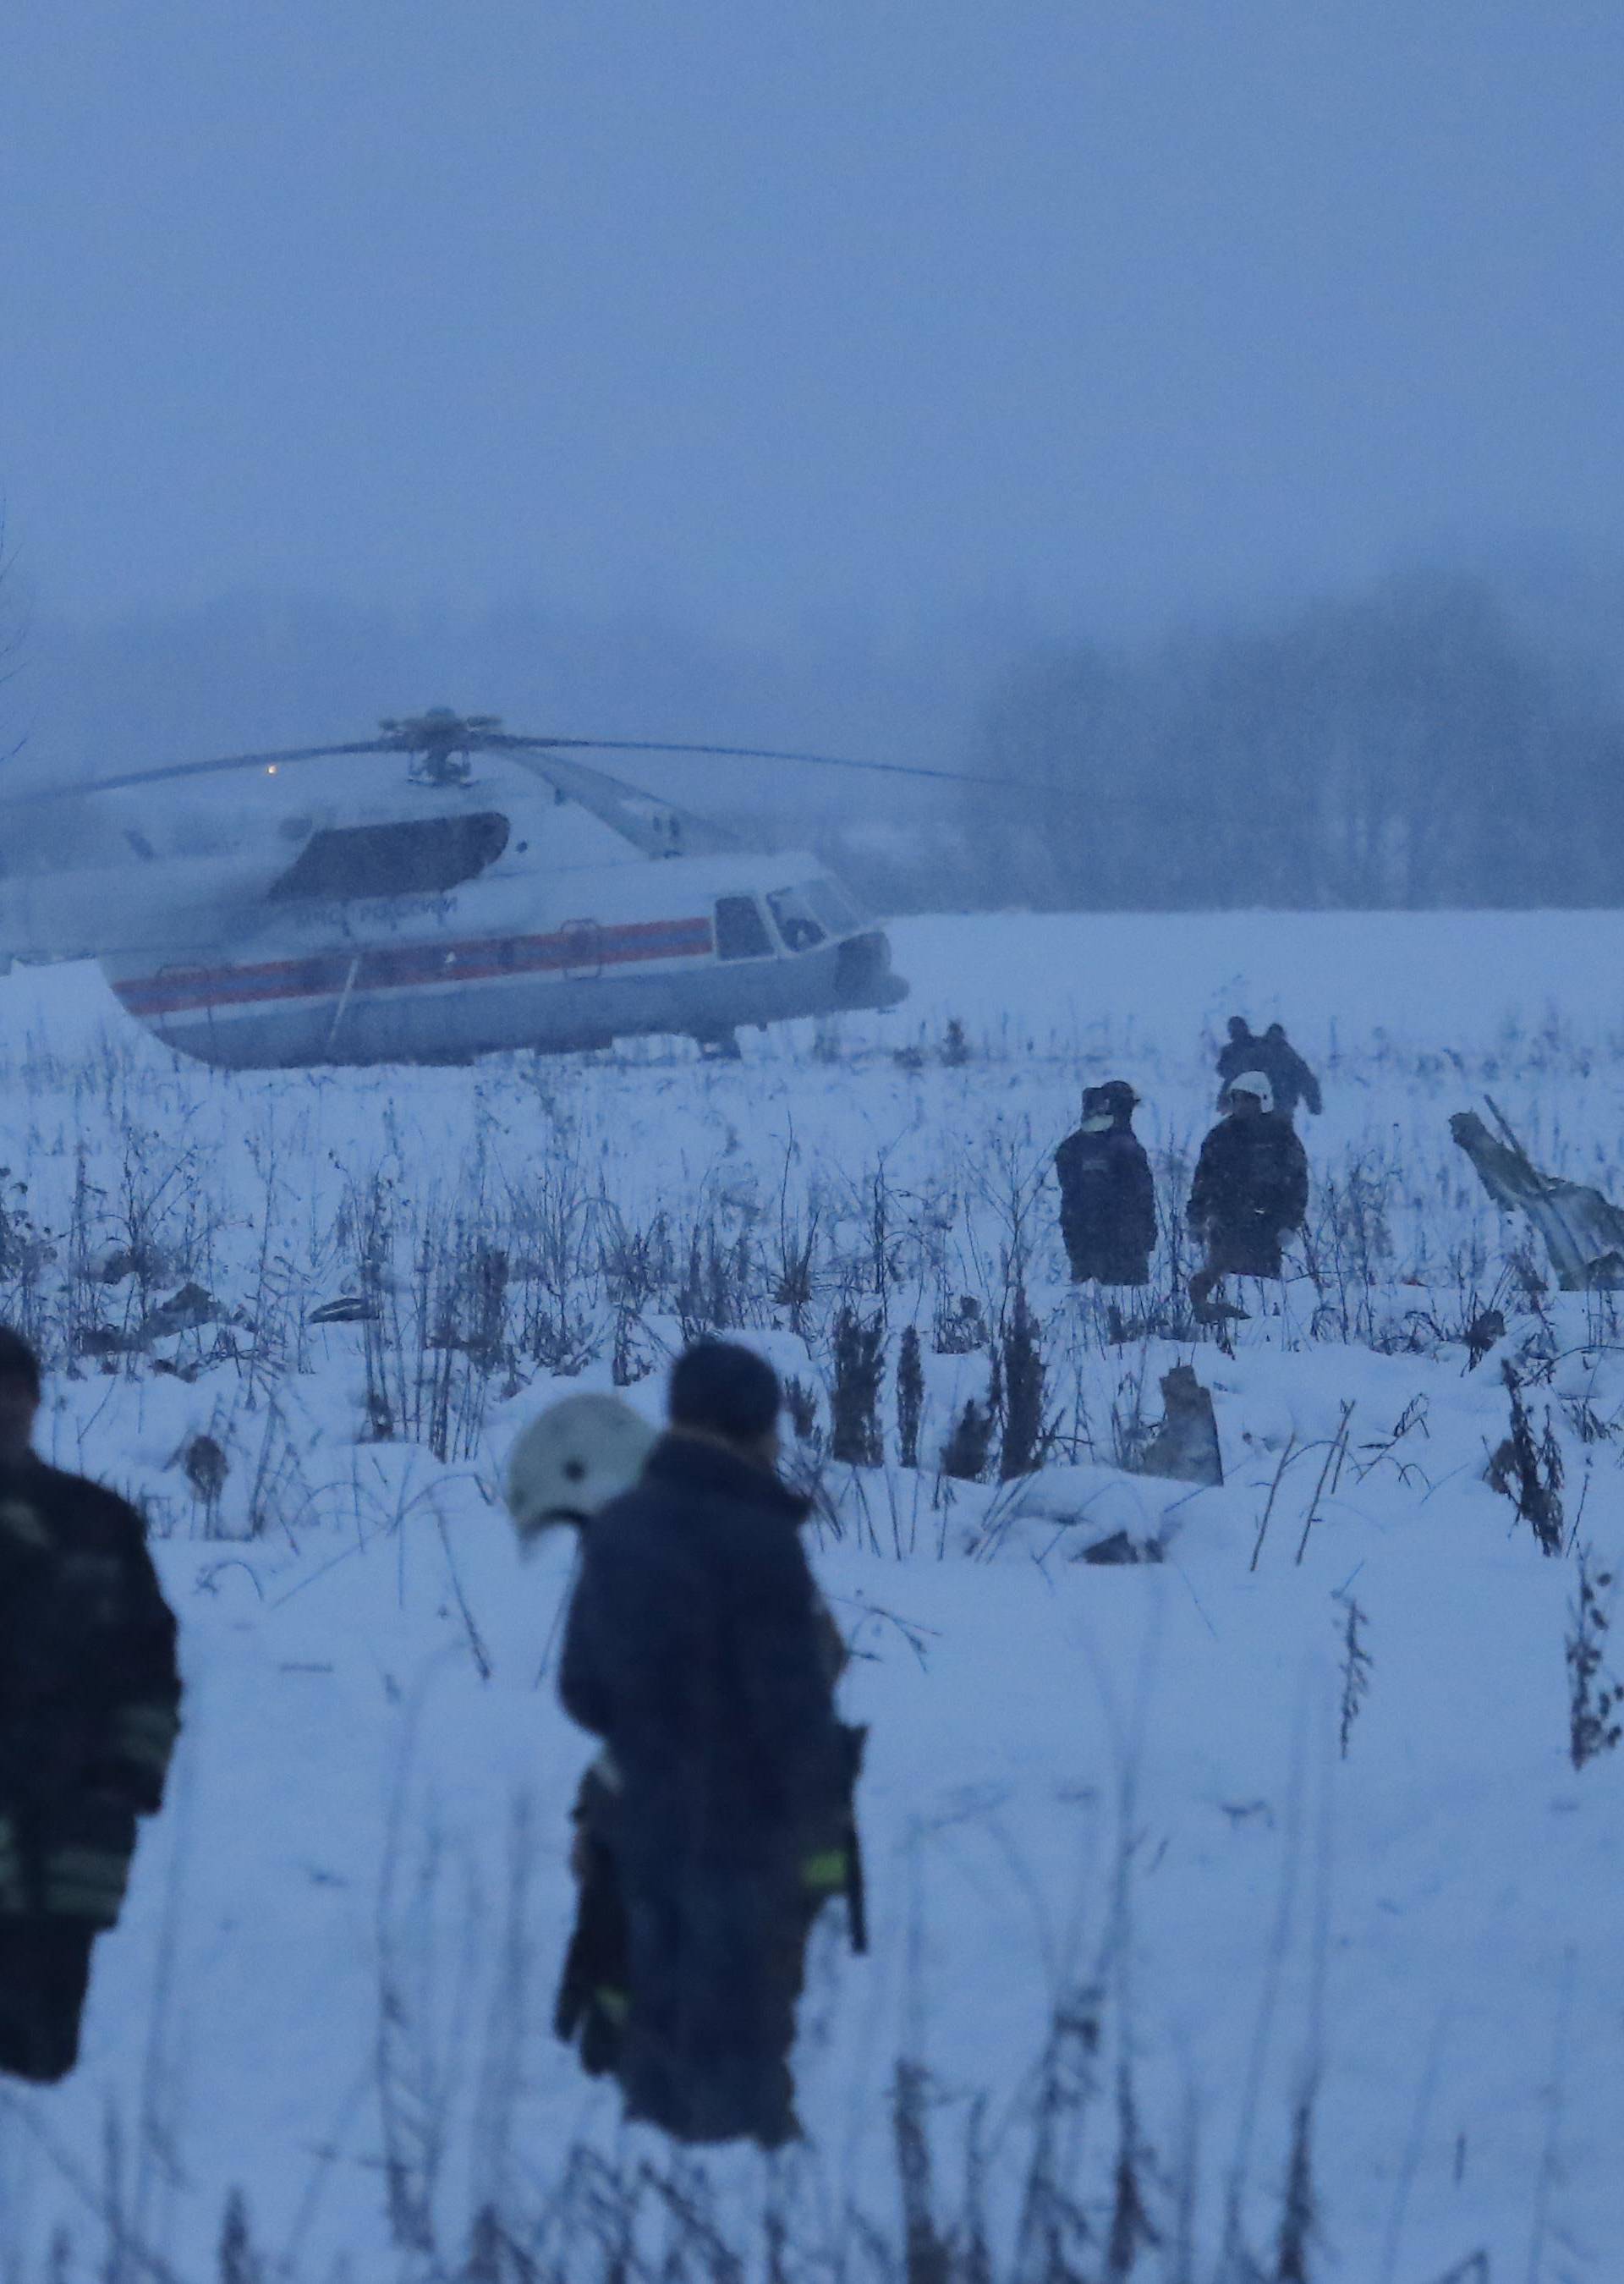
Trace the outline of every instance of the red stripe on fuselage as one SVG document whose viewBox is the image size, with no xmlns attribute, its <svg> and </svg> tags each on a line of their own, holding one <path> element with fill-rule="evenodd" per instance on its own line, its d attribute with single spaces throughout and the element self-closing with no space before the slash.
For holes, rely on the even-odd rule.
<svg viewBox="0 0 1624 2284">
<path fill-rule="evenodd" d="M 450 944 L 376 945 L 351 953 L 338 950 L 296 959 L 207 969 L 126 981 L 113 987 L 129 1012 L 137 1016 L 162 1015 L 217 1007 L 339 997 L 349 987 L 362 993 L 506 979 L 565 968 L 591 974 L 606 966 L 707 955 L 714 947 L 708 919 L 633 923 L 543 935 L 463 940 Z"/>
</svg>

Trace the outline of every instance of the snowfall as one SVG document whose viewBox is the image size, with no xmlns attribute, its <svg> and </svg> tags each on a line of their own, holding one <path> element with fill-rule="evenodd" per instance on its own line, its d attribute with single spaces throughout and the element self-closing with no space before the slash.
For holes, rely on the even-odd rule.
<svg viewBox="0 0 1624 2284">
<path fill-rule="evenodd" d="M 122 1016 L 93 968 L 18 971 L 0 985 L 0 1312 L 37 1336 L 51 1369 L 39 1448 L 140 1500 L 181 1632 L 188 1697 L 168 1804 L 144 1834 L 124 1920 L 98 1945 L 80 2070 L 60 2089 L 0 2088 L 0 2271 L 7 2279 L 316 2277 L 880 2274 L 902 2272 L 902 2155 L 957 2260 L 987 2232 L 988 2276 L 1274 2277 L 1286 2207 L 1312 2202 L 1308 2272 L 1394 2284 L 1624 2276 L 1624 1754 L 1608 1745 L 1610 1580 L 1623 1550 L 1624 1355 L 1612 1296 L 1558 1294 L 1532 1232 L 1495 1211 L 1448 1134 L 1449 1114 L 1494 1101 L 1541 1166 L 1624 1197 L 1624 917 L 1560 915 L 932 918 L 892 931 L 912 997 L 895 1012 L 750 1035 L 730 1065 L 674 1042 L 453 1069 L 227 1075 L 182 1062 Z M 590 1746 L 558 1708 L 554 1670 L 574 1549 L 560 1536 L 522 1559 L 499 1497 L 504 1453 L 522 1424 L 560 1392 L 613 1387 L 657 1420 L 664 1365 L 689 1333 L 715 1325 L 758 1342 L 797 1388 L 788 1465 L 818 1491 L 808 1552 L 852 1649 L 842 1709 L 871 1731 L 860 1799 L 873 1940 L 854 1958 L 838 1905 L 815 1934 L 796 2067 L 808 2142 L 787 2155 L 674 2153 L 552 2038 L 551 1995 L 571 1914 L 567 1810 Z M 1324 1115 L 1300 1118 L 1316 1187 L 1307 1240 L 1225 1341 L 1180 1321 L 1181 1205 L 1214 1102 L 1214 1053 L 1231 1012 L 1284 1022 L 1324 1082 Z M 1165 1224 L 1152 1290 L 1119 1317 L 1066 1282 L 1049 1162 L 1088 1082 L 1120 1074 L 1139 1090 Z M 997 1416 L 981 1482 L 940 1465 L 967 1403 L 984 1404 L 1024 1290 L 1043 1365 L 1042 1465 L 1002 1482 Z M 1183 1362 L 1213 1396 L 1225 1482 L 1213 1488 L 1139 1472 L 1167 1372 Z M 835 1327 L 842 1311 L 884 1335 L 877 1463 L 853 1467 L 829 1448 Z M 1506 1365 L 1519 1385 L 1558 1545 L 1550 1553 L 1490 1462 L 1511 1428 Z M 898 1417 L 896 1366 L 913 1326 L 925 1379 L 916 1453 Z M 1591 1725 L 1576 1756 L 1574 1693 L 1588 1643 Z M 1159 1560 L 1084 1560 L 1105 1540 Z M 1144 2225 L 1123 2223 L 1124 2163 Z"/>
</svg>

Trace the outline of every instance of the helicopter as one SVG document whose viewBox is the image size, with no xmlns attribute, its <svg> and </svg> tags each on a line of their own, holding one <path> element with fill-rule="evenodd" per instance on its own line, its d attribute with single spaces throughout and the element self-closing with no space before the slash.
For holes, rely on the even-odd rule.
<svg viewBox="0 0 1624 2284">
<path fill-rule="evenodd" d="M 959 780 L 958 771 L 738 747 L 513 734 L 496 716 L 435 709 L 383 721 L 371 739 L 176 763 L 0 798 L 0 815 L 62 802 L 108 803 L 118 856 L 35 873 L 0 871 L 0 967 L 13 959 L 97 958 L 124 1010 L 180 1054 L 230 1069 L 465 1061 L 493 1052 L 589 1051 L 638 1035 L 688 1036 L 707 1054 L 736 1055 L 738 1027 L 897 1005 L 907 996 L 883 927 L 810 853 L 760 854 L 729 829 L 576 758 L 583 750 L 719 755 Z M 369 796 L 347 782 L 343 800 L 288 802 L 281 783 L 230 810 L 169 811 L 160 848 L 152 821 L 114 810 L 120 793 L 234 774 L 304 784 L 304 764 L 364 757 L 403 758 L 405 779 Z"/>
</svg>

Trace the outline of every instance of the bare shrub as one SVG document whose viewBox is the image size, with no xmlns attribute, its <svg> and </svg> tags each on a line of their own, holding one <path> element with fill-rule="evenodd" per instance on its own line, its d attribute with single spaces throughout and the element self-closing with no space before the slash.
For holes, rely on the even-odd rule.
<svg viewBox="0 0 1624 2284">
<path fill-rule="evenodd" d="M 1523 1383 L 1509 1359 L 1502 1366 L 1511 1407 L 1511 1432 L 1492 1455 L 1486 1475 L 1492 1488 L 1511 1500 L 1519 1519 L 1527 1520 L 1544 1554 L 1560 1556 L 1564 1545 L 1564 1511 L 1560 1493 L 1563 1479 L 1562 1456 L 1548 1412 L 1543 1434 L 1537 1441 L 1520 1392 Z"/>
<path fill-rule="evenodd" d="M 885 1335 L 883 1319 L 878 1317 L 864 1321 L 849 1304 L 841 1309 L 836 1321 L 833 1343 L 834 1373 L 832 1396 L 831 1455 L 839 1463 L 863 1467 L 878 1466 L 885 1456 L 878 1407 L 885 1365 Z"/>
<path fill-rule="evenodd" d="M 223 2212 L 216 2271 L 218 2284 L 265 2284 L 267 2267 L 253 2244 L 246 2200 L 240 2189 L 233 2189 L 229 2194 Z"/>
<path fill-rule="evenodd" d="M 1046 1444 L 1043 1417 L 1044 1365 L 1037 1329 L 1023 1286 L 1018 1284 L 1002 1344 L 1004 1417 L 999 1466 L 1000 1479 L 1006 1482 L 1034 1472 L 1041 1466 Z"/>
<path fill-rule="evenodd" d="M 941 1473 L 953 1480 L 980 1482 L 986 1478 L 989 1467 L 995 1421 L 991 1405 L 980 1404 L 973 1398 L 967 1401 L 956 1421 L 941 1456 Z"/>
<path fill-rule="evenodd" d="M 1590 1572 L 1589 1550 L 1581 1548 L 1578 1559 L 1578 1596 L 1569 1608 L 1572 1623 L 1565 1647 L 1569 1682 L 1570 1758 L 1576 1772 L 1592 1759 L 1617 1747 L 1624 1729 L 1613 1717 L 1624 1700 L 1624 1686 L 1604 1673 L 1606 1638 L 1611 1624 L 1609 1604 L 1602 1600 L 1614 1584 L 1611 1571 Z"/>
<path fill-rule="evenodd" d="M 1340 1677 L 1339 1738 L 1341 1758 L 1347 1759 L 1354 1725 L 1368 1693 L 1373 1662 L 1366 1643 L 1363 1629 L 1368 1625 L 1368 1617 L 1353 1596 L 1339 1596 L 1346 1610 L 1342 1631 L 1343 1649 Z"/>
<path fill-rule="evenodd" d="M 898 1447 L 901 1464 L 905 1468 L 916 1468 L 918 1464 L 918 1443 L 922 1421 L 925 1386 L 919 1336 L 917 1326 L 910 1323 L 902 1332 L 896 1375 Z"/>
</svg>

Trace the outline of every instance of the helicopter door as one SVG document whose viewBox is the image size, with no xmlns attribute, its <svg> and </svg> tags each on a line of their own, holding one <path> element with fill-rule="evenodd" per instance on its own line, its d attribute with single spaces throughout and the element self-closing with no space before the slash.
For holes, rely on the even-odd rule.
<svg viewBox="0 0 1624 2284">
<path fill-rule="evenodd" d="M 602 927 L 593 919 L 578 919 L 566 922 L 560 931 L 564 950 L 564 974 L 566 980 L 595 980 L 601 974 L 604 962 L 604 940 Z"/>
<path fill-rule="evenodd" d="M 176 993 L 181 1004 L 176 1007 L 160 1009 L 153 1027 L 167 1044 L 174 1044 L 173 1034 L 195 1025 L 200 1014 L 212 1043 L 214 1035 L 214 1001 L 207 987 L 215 980 L 212 970 L 194 963 L 168 963 L 157 968 L 155 981 L 165 994 Z"/>
</svg>

